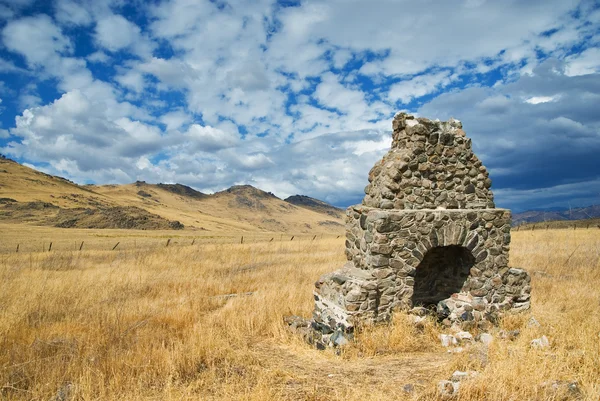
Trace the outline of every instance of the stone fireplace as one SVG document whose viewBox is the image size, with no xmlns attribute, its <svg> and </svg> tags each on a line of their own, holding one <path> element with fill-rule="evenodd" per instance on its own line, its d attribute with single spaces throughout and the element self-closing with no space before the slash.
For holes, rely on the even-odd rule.
<svg viewBox="0 0 600 401">
<path fill-rule="evenodd" d="M 493 323 L 502 313 L 523 311 L 529 308 L 530 280 L 526 271 L 508 266 L 510 239 L 511 215 L 509 210 L 495 208 L 487 170 L 471 149 L 471 140 L 467 138 L 458 120 L 440 122 L 401 113 L 394 118 L 392 149 L 371 169 L 362 204 L 347 208 L 346 241 L 347 264 L 339 270 L 322 276 L 315 284 L 315 307 L 313 315 L 313 329 L 322 334 L 324 343 L 335 332 L 351 333 L 356 323 L 388 321 L 395 310 L 428 309 L 448 325 L 483 326 Z"/>
</svg>

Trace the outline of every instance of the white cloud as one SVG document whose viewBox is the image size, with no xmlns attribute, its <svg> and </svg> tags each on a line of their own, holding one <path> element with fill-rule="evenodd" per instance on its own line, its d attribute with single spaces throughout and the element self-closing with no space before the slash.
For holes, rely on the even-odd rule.
<svg viewBox="0 0 600 401">
<path fill-rule="evenodd" d="M 261 170 L 262 169 L 275 167 L 275 163 L 266 155 L 262 153 L 240 154 L 234 150 L 230 150 L 223 153 L 223 159 L 228 162 L 229 165 L 247 171 Z"/>
<path fill-rule="evenodd" d="M 394 102 L 399 100 L 403 103 L 409 103 L 412 99 L 424 96 L 426 95 L 440 90 L 452 82 L 452 78 L 449 71 L 443 71 L 433 74 L 420 75 L 409 80 L 403 80 L 391 86 L 389 92 L 389 98 Z"/>
<path fill-rule="evenodd" d="M 13 62 L 0 58 L 0 73 L 22 73 L 26 75 L 27 71 L 16 66 Z"/>
<path fill-rule="evenodd" d="M 92 73 L 86 68 L 85 60 L 69 56 L 73 50 L 72 42 L 47 15 L 39 15 L 34 17 L 27 17 L 9 22 L 2 31 L 2 39 L 8 49 L 23 56 L 26 60 L 29 67 L 35 71 L 38 78 L 43 79 L 55 77 L 59 79 L 57 89 L 64 92 L 74 89 L 78 89 L 90 85 L 93 81 Z"/>
<path fill-rule="evenodd" d="M 178 111 L 169 112 L 161 116 L 160 119 L 161 122 L 166 125 L 167 131 L 176 130 L 183 126 L 191 121 L 191 117 L 188 114 L 181 110 L 176 110 Z"/>
<path fill-rule="evenodd" d="M 105 171 L 119 169 L 125 171 L 130 164 L 127 158 L 136 157 L 140 154 L 158 151 L 162 145 L 162 138 L 158 130 L 139 121 L 132 120 L 127 116 L 136 115 L 136 108 L 127 103 L 119 103 L 106 96 L 109 92 L 99 84 L 86 93 L 76 90 L 67 93 L 49 105 L 27 109 L 16 120 L 16 127 L 11 129 L 11 134 L 22 138 L 21 142 L 10 142 L 4 151 L 16 156 L 50 163 L 69 159 L 77 164 L 79 172 L 87 172 L 92 176 L 106 177 Z"/>
<path fill-rule="evenodd" d="M 359 90 L 353 90 L 346 87 L 341 84 L 333 73 L 326 73 L 321 76 L 321 82 L 316 88 L 314 96 L 320 103 L 326 107 L 336 109 L 344 114 L 348 114 L 354 111 L 359 114 L 364 113 L 367 106 L 365 102 L 364 93 Z"/>
<path fill-rule="evenodd" d="M 8 1 L 0 2 L 0 19 L 9 19 L 13 18 L 18 14 L 24 9 L 32 5 L 35 0 L 12 0 Z"/>
<path fill-rule="evenodd" d="M 558 95 L 554 96 L 534 96 L 529 98 L 524 101 L 527 103 L 532 104 L 536 104 L 552 102 L 557 100 L 561 97 Z"/>
<path fill-rule="evenodd" d="M 34 77 L 56 83 L 60 98 L 41 107 L 38 92 L 18 89 L 24 110 L 11 132 L 20 136 L 4 149 L 32 161 L 45 162 L 76 179 L 120 182 L 137 179 L 186 183 L 207 190 L 217 190 L 235 183 L 254 182 L 280 195 L 304 193 L 337 202 L 359 200 L 367 171 L 389 144 L 391 119 L 399 103 L 408 104 L 467 81 L 470 88 L 442 95 L 421 109 L 426 116 L 451 113 L 462 119 L 493 170 L 509 178 L 522 169 L 543 179 L 546 173 L 535 170 L 531 148 L 555 154 L 554 146 L 581 153 L 596 147 L 592 133 L 599 129 L 590 107 L 598 103 L 594 72 L 598 72 L 598 39 L 592 39 L 599 14 L 586 13 L 596 24 L 574 18 L 575 0 L 549 0 L 545 2 L 496 2 L 469 0 L 460 3 L 436 2 L 367 2 L 339 0 L 308 0 L 289 8 L 270 0 L 216 2 L 188 0 L 157 1 L 138 9 L 140 25 L 134 24 L 120 0 L 57 0 L 54 8 L 56 24 L 50 17 L 41 15 L 8 21 L 1 34 L 7 50 L 23 55 Z M 74 57 L 77 27 L 86 26 L 95 39 L 86 59 Z M 0 61 L 0 71 L 24 74 L 9 58 Z M 497 82 L 491 89 L 478 75 L 492 71 Z M 589 39 L 588 50 L 567 56 L 576 44 Z M 564 61 L 541 65 L 545 53 Z M 104 82 L 93 75 L 101 69 Z"/>
<path fill-rule="evenodd" d="M 81 25 L 86 26 L 92 23 L 92 17 L 86 8 L 74 1 L 68 0 L 57 0 L 55 4 L 55 10 L 56 8 L 55 17 L 60 23 L 68 25 Z"/>
<path fill-rule="evenodd" d="M 134 43 L 140 37 L 140 28 L 130 22 L 120 15 L 110 15 L 98 21 L 96 27 L 96 39 L 101 46 L 111 51 L 117 51 L 128 47 Z"/>
<path fill-rule="evenodd" d="M 198 150 L 209 152 L 234 146 L 238 143 L 239 139 L 238 135 L 233 132 L 226 132 L 219 129 L 208 126 L 202 126 L 198 124 L 193 124 L 187 129 L 186 136 L 190 143 Z"/>
<path fill-rule="evenodd" d="M 112 52 L 128 49 L 135 53 L 143 56 L 147 56 L 151 54 L 153 45 L 143 36 L 139 27 L 122 16 L 117 14 L 101 17 L 97 22 L 95 30 L 95 38 L 99 45 Z"/>
<path fill-rule="evenodd" d="M 97 51 L 85 57 L 87 60 L 93 63 L 106 63 L 110 61 L 110 57 L 105 53 L 101 51 Z"/>
<path fill-rule="evenodd" d="M 383 153 L 390 149 L 392 140 L 390 136 L 383 135 L 377 140 L 360 140 L 344 142 L 340 146 L 350 151 L 352 155 L 360 156 L 366 153 Z M 376 134 L 380 134 L 378 131 Z"/>
<path fill-rule="evenodd" d="M 24 94 L 19 97 L 19 106 L 23 109 L 31 107 L 39 106 L 42 102 L 42 100 L 38 95 L 34 94 Z"/>
<path fill-rule="evenodd" d="M 9 50 L 22 54 L 26 59 L 29 65 L 34 66 L 40 66 L 47 63 L 56 57 L 57 53 L 68 53 L 72 50 L 72 46 L 71 42 L 52 21 L 47 15 L 40 15 L 35 17 L 26 17 L 19 20 L 14 20 L 9 22 L 2 31 L 2 38 L 5 45 Z"/>
<path fill-rule="evenodd" d="M 145 84 L 144 78 L 142 73 L 132 70 L 128 71 L 115 77 L 115 81 L 116 81 L 121 85 L 126 88 L 139 93 L 143 91 Z"/>
<path fill-rule="evenodd" d="M 600 71 L 600 48 L 595 47 L 593 48 L 589 48 L 582 52 L 582 53 L 567 57 L 566 75 L 570 76 L 575 76 L 595 73 Z"/>
</svg>

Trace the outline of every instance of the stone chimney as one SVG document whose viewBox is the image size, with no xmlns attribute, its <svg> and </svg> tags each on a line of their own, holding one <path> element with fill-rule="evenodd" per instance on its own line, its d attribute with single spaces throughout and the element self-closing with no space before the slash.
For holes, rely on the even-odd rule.
<svg viewBox="0 0 600 401">
<path fill-rule="evenodd" d="M 494 208 L 493 195 L 490 189 L 491 183 L 487 170 L 471 149 L 471 140 L 466 137 L 460 121 L 452 119 L 446 122 L 434 121 L 424 118 L 416 118 L 400 112 L 393 121 L 393 137 L 392 148 L 369 172 L 369 183 L 366 187 L 363 205 L 383 209 L 473 209 Z"/>
<path fill-rule="evenodd" d="M 457 325 L 465 329 L 477 326 L 484 330 L 502 314 L 527 310 L 530 304 L 530 278 L 525 270 L 508 267 L 510 243 L 511 214 L 509 210 L 495 208 L 488 172 L 471 149 L 471 140 L 467 138 L 458 119 L 441 122 L 399 113 L 393 120 L 393 147 L 370 171 L 362 204 L 347 208 L 346 241 L 346 254 L 348 262 L 343 268 L 323 276 L 315 283 L 315 306 L 312 323 L 313 336 L 319 343 L 332 345 L 342 336 L 350 336 L 357 323 L 388 321 L 397 310 L 430 311 L 446 325 Z"/>
</svg>

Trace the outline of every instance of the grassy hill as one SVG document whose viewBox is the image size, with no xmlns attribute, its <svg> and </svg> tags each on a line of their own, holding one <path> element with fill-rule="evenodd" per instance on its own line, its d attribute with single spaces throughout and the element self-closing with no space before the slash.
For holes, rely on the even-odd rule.
<svg viewBox="0 0 600 401">
<path fill-rule="evenodd" d="M 296 195 L 288 197 L 285 201 L 294 205 L 310 209 L 319 213 L 325 213 L 333 217 L 338 218 L 342 218 L 344 215 L 344 210 L 335 207 L 327 203 L 317 199 L 303 195 Z"/>
<path fill-rule="evenodd" d="M 65 179 L 40 172 L 8 159 L 0 159 L 0 222 L 21 223 L 61 227 L 90 228 L 180 229 L 227 232 L 337 233 L 343 230 L 343 216 L 294 205 L 279 199 L 274 195 L 248 185 L 236 186 L 212 195 L 207 195 L 181 184 L 151 184 L 141 181 L 123 185 L 89 185 L 81 186 Z"/>
</svg>

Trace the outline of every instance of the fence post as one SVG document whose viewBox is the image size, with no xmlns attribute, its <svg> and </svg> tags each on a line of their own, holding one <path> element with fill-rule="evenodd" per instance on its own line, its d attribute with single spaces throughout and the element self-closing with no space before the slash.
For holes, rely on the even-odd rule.
<svg viewBox="0 0 600 401">
<path fill-rule="evenodd" d="M 274 237 L 272 237 L 269 242 L 272 242 L 274 239 Z"/>
<path fill-rule="evenodd" d="M 48 250 L 48 252 L 50 252 L 52 248 L 52 244 L 54 243 L 50 242 Z"/>
<path fill-rule="evenodd" d="M 115 250 L 120 243 L 121 242 L 117 242 L 113 248 L 111 249 L 114 250 Z"/>
<path fill-rule="evenodd" d="M 19 245 L 21 244 L 17 244 L 16 251 L 17 254 L 19 251 Z"/>
<path fill-rule="evenodd" d="M 317 236 L 315 235 L 312 240 L 313 242 L 315 240 Z"/>
<path fill-rule="evenodd" d="M 244 238 L 245 237 L 241 236 L 240 244 L 243 244 L 244 240 Z"/>
<path fill-rule="evenodd" d="M 292 236 L 290 240 L 290 241 L 294 241 L 293 240 L 295 237 L 296 236 Z"/>
<path fill-rule="evenodd" d="M 80 247 L 79 246 L 79 251 L 81 251 L 83 247 L 84 243 L 84 241 L 82 241 Z"/>
<path fill-rule="evenodd" d="M 194 245 L 195 241 L 195 238 L 194 238 L 191 244 L 192 245 Z"/>
</svg>

